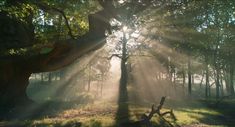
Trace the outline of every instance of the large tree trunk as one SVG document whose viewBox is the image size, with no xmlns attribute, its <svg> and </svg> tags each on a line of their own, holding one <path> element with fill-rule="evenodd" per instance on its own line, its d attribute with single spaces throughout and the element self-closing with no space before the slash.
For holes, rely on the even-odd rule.
<svg viewBox="0 0 235 127">
<path fill-rule="evenodd" d="M 35 73 L 53 71 L 60 69 L 68 65 L 74 61 L 78 58 L 89 52 L 97 49 L 104 45 L 106 41 L 105 38 L 105 30 L 109 28 L 108 22 L 112 16 L 108 15 L 108 11 L 104 9 L 94 14 L 88 15 L 89 25 L 90 28 L 88 33 L 81 37 L 77 39 L 72 39 L 62 40 L 54 43 L 51 47 L 53 50 L 47 54 L 40 54 L 33 56 L 5 56 L 1 57 L 0 62 L 0 84 L 1 82 L 0 89 L 0 105 L 5 106 L 9 105 L 14 106 L 19 103 L 28 102 L 28 98 L 26 94 L 26 89 L 28 85 L 28 81 L 31 73 Z M 11 22 L 16 22 L 18 26 L 25 24 L 18 21 L 12 21 L 12 19 L 8 18 L 6 14 L 1 14 L 0 17 Z M 22 32 L 17 32 L 20 33 L 25 32 L 25 29 L 23 29 Z M 12 35 L 12 37 L 17 36 L 18 35 Z"/>
<path fill-rule="evenodd" d="M 128 74 L 126 64 L 128 58 L 127 55 L 127 51 L 126 47 L 127 45 L 127 41 L 124 31 L 123 33 L 122 48 L 121 65 L 121 74 L 119 86 L 118 104 L 118 107 L 116 115 L 117 116 L 116 119 L 117 123 L 120 123 L 121 118 L 122 119 L 126 119 L 124 120 L 129 121 L 129 113 L 128 106 L 129 108 L 127 101 L 128 103 L 128 93 L 127 88 L 128 78 Z"/>
<path fill-rule="evenodd" d="M 123 33 L 123 37 L 124 35 L 122 42 L 122 50 L 121 65 L 121 76 L 120 80 L 119 95 L 119 102 L 124 103 L 122 102 L 127 102 L 128 98 L 127 91 L 127 84 L 128 76 L 126 64 L 127 60 L 127 48 L 126 50 L 127 42 L 126 37 L 124 31 Z"/>
<path fill-rule="evenodd" d="M 27 97 L 26 92 L 27 87 L 29 82 L 29 78 L 31 74 L 30 70 L 27 70 L 27 66 L 20 62 L 15 62 L 13 63 L 1 63 L 0 68 L 1 72 L 0 73 L 0 84 L 1 82 L 0 89 L 0 106 L 2 106 L 10 108 L 14 107 L 17 104 L 27 104 L 32 101 Z"/>
</svg>

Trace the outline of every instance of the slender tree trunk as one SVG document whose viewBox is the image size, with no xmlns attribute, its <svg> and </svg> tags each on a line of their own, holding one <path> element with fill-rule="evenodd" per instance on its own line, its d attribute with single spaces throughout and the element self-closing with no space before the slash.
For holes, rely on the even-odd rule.
<svg viewBox="0 0 235 127">
<path fill-rule="evenodd" d="M 231 95 L 235 95 L 234 86 L 233 78 L 234 76 L 234 69 L 232 63 L 230 66 L 230 93 Z"/>
<path fill-rule="evenodd" d="M 183 87 L 185 87 L 185 81 L 186 83 L 185 79 L 186 80 L 185 70 L 183 70 L 182 75 L 183 80 L 182 78 L 183 82 Z"/>
<path fill-rule="evenodd" d="M 82 91 L 85 91 L 86 89 L 86 81 L 83 77 L 81 80 L 83 81 L 81 81 L 82 85 Z"/>
<path fill-rule="evenodd" d="M 220 71 L 218 66 L 216 62 L 215 65 L 216 63 L 216 80 L 215 78 L 216 86 L 216 99 L 219 99 L 220 95 L 220 84 L 219 79 L 220 79 L 219 75 L 219 71 Z"/>
<path fill-rule="evenodd" d="M 34 77 L 36 81 L 37 79 L 37 74 L 34 74 Z"/>
<path fill-rule="evenodd" d="M 100 92 L 102 98 L 103 92 L 103 88 L 104 78 L 104 74 L 100 75 L 102 76 L 101 79 L 102 77 L 101 82 L 101 91 Z"/>
<path fill-rule="evenodd" d="M 61 69 L 59 72 L 59 76 L 58 74 L 59 78 L 58 76 L 59 80 L 63 80 L 61 79 L 65 76 L 63 76 L 63 71 Z"/>
<path fill-rule="evenodd" d="M 188 60 L 188 94 L 191 95 L 192 91 L 192 81 L 191 68 L 191 60 L 189 55 Z"/>
<path fill-rule="evenodd" d="M 191 74 L 192 78 L 191 81 L 192 79 L 192 85 L 194 85 L 194 74 Z"/>
<path fill-rule="evenodd" d="M 185 82 L 186 78 L 185 71 L 184 68 L 182 73 L 183 81 L 183 93 L 185 97 Z"/>
<path fill-rule="evenodd" d="M 56 74 L 56 80 L 60 80 L 60 72 L 59 70 Z"/>
<path fill-rule="evenodd" d="M 159 81 L 160 79 L 160 72 L 156 72 L 156 80 Z"/>
<path fill-rule="evenodd" d="M 90 88 L 91 78 L 90 70 L 91 72 L 91 65 L 89 65 L 88 72 L 88 90 L 86 91 L 90 92 Z"/>
<path fill-rule="evenodd" d="M 50 71 L 48 74 L 48 82 L 51 83 L 52 81 L 52 73 Z"/>
<path fill-rule="evenodd" d="M 202 86 L 204 78 L 204 72 L 202 72 L 202 78 L 200 82 L 200 88 L 201 90 Z"/>
<path fill-rule="evenodd" d="M 209 86 L 209 70 L 208 65 L 208 61 L 206 58 L 206 80 L 205 93 L 205 97 L 208 98 L 209 96 L 209 91 L 210 87 Z"/>
<path fill-rule="evenodd" d="M 169 56 L 168 61 L 168 67 L 167 68 L 168 76 L 167 76 L 169 81 L 172 83 L 172 79 L 171 66 L 171 58 Z"/>
<path fill-rule="evenodd" d="M 221 96 L 223 97 L 224 96 L 224 92 L 223 79 L 222 73 L 220 71 L 220 84 Z"/>
<path fill-rule="evenodd" d="M 176 73 L 175 68 L 174 66 L 173 73 L 173 81 L 175 92 L 176 90 Z"/>
<path fill-rule="evenodd" d="M 44 77 L 42 72 L 41 74 L 41 82 L 45 81 L 44 80 Z"/>
<path fill-rule="evenodd" d="M 226 89 L 225 87 L 226 90 L 226 93 L 229 93 L 230 95 L 230 89 L 229 76 L 228 72 L 225 70 L 224 71 L 225 76 L 224 77 Z"/>
<path fill-rule="evenodd" d="M 169 71 L 169 79 L 170 83 L 173 83 L 172 77 L 173 77 L 171 66 L 168 68 L 170 68 Z"/>
</svg>

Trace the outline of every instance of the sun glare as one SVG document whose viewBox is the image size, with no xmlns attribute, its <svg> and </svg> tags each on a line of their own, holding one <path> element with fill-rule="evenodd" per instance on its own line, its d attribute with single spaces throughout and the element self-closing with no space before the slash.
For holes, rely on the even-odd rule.
<svg viewBox="0 0 235 127">
<path fill-rule="evenodd" d="M 117 1 L 121 4 L 122 4 L 126 1 L 122 0 Z"/>
<path fill-rule="evenodd" d="M 128 28 L 127 26 L 123 26 L 123 28 L 122 28 L 124 32 L 126 32 Z"/>
</svg>

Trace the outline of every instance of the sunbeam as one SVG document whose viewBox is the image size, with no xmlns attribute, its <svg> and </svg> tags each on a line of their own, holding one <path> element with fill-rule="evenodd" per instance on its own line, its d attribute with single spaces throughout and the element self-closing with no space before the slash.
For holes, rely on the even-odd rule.
<svg viewBox="0 0 235 127">
<path fill-rule="evenodd" d="M 223 126 L 235 126 L 234 102 L 235 94 L 234 84 L 235 58 L 235 34 L 235 3 L 230 0 L 222 1 L 218 0 L 208 1 L 168 0 L 84 0 L 66 1 L 60 0 L 24 1 L 2 0 L 0 4 L 0 39 L 0 127 L 34 127 L 38 126 L 69 127 L 170 127 L 202 126 L 206 127 Z"/>
</svg>

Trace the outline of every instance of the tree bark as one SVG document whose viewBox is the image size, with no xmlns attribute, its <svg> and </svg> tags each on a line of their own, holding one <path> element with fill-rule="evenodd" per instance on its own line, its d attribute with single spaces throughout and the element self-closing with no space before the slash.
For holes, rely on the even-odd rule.
<svg viewBox="0 0 235 127">
<path fill-rule="evenodd" d="M 176 93 L 176 71 L 174 66 L 173 71 L 173 79 L 174 89 Z"/>
<path fill-rule="evenodd" d="M 221 97 L 225 96 L 224 95 L 224 90 L 223 77 L 222 73 L 220 71 L 220 83 Z"/>
<path fill-rule="evenodd" d="M 234 74 L 233 64 L 231 62 L 230 69 L 230 93 L 231 95 L 235 95 L 234 86 L 233 78 Z"/>
<path fill-rule="evenodd" d="M 188 94 L 191 95 L 192 91 L 192 81 L 191 68 L 191 60 L 189 56 L 188 58 Z"/>
<path fill-rule="evenodd" d="M 206 82 L 205 93 L 205 97 L 208 98 L 209 96 L 209 70 L 207 62 L 206 63 Z M 207 60 L 206 59 L 206 61 L 207 61 Z"/>
<path fill-rule="evenodd" d="M 91 65 L 89 65 L 88 72 L 88 90 L 86 91 L 90 92 L 90 88 L 91 86 L 90 87 L 91 79 L 91 73 L 90 75 L 91 71 L 90 73 L 91 69 Z"/>
<path fill-rule="evenodd" d="M 127 91 L 127 82 L 128 76 L 126 64 L 127 60 L 127 50 L 126 48 L 127 42 L 125 34 L 125 32 L 123 32 L 122 48 L 122 52 L 121 65 L 121 76 L 120 81 L 119 96 L 119 102 L 126 102 L 128 98 Z"/>
<path fill-rule="evenodd" d="M 119 86 L 118 104 L 118 107 L 116 115 L 116 117 L 117 115 L 116 120 L 118 124 L 120 122 L 120 118 L 118 117 L 122 116 L 122 119 L 126 119 L 126 121 L 129 121 L 129 113 L 128 106 L 129 108 L 127 101 L 128 103 L 128 93 L 127 88 L 128 74 L 126 65 L 127 59 L 128 58 L 127 55 L 127 47 L 126 49 L 127 44 L 127 40 L 125 34 L 127 34 L 123 31 L 122 48 L 121 66 L 121 74 Z"/>
<path fill-rule="evenodd" d="M 220 95 L 220 81 L 219 83 L 220 77 L 219 76 L 220 70 L 217 63 L 215 63 L 216 73 L 215 84 L 216 82 L 216 99 L 219 99 Z"/>
<path fill-rule="evenodd" d="M 101 91 L 100 92 L 102 98 L 103 95 L 103 91 L 104 79 L 104 73 L 102 73 L 101 78 L 102 78 L 101 81 Z"/>
<path fill-rule="evenodd" d="M 0 71 L 1 69 L 0 76 L 0 83 L 1 81 L 0 90 L 0 106 L 11 108 L 15 106 L 17 104 L 27 104 L 32 101 L 27 97 L 26 93 L 26 89 L 28 85 L 29 81 L 29 78 L 31 74 L 30 70 L 27 70 L 27 65 L 23 65 L 25 64 L 21 62 L 14 62 L 10 63 L 1 63 L 0 66 Z"/>
<path fill-rule="evenodd" d="M 202 84 L 204 79 L 204 72 L 202 72 L 202 78 L 200 82 L 200 90 L 202 88 Z"/>
<path fill-rule="evenodd" d="M 41 75 L 41 82 L 42 84 L 44 80 L 44 76 L 43 73 L 39 74 Z"/>
<path fill-rule="evenodd" d="M 48 82 L 51 83 L 52 81 L 52 73 L 50 71 L 48 74 Z"/>
<path fill-rule="evenodd" d="M 229 93 L 230 95 L 230 85 L 229 81 L 230 83 L 229 78 L 229 74 L 226 69 L 225 71 L 224 69 L 224 72 L 225 76 L 224 77 L 226 89 L 225 87 L 226 91 L 226 93 Z"/>
<path fill-rule="evenodd" d="M 183 81 L 183 89 L 185 86 L 185 78 L 186 80 L 185 76 L 186 78 L 185 71 L 184 69 L 182 73 Z"/>
</svg>

